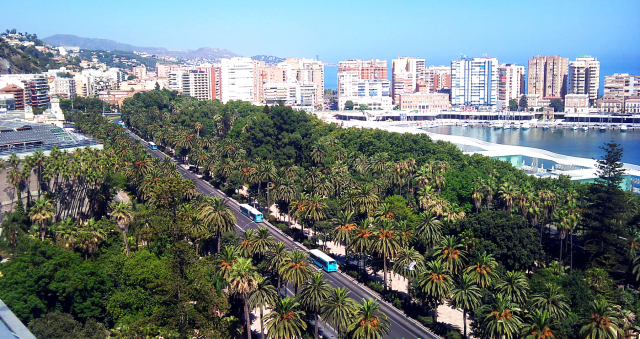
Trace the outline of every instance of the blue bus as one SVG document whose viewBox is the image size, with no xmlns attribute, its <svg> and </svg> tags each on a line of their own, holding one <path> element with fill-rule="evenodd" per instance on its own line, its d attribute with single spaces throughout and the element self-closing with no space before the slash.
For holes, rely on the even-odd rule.
<svg viewBox="0 0 640 339">
<path fill-rule="evenodd" d="M 153 150 L 157 150 L 157 145 L 153 142 L 148 142 L 148 144 L 149 148 Z"/>
<path fill-rule="evenodd" d="M 320 267 L 327 272 L 333 272 L 337 271 L 337 262 L 332 258 L 320 250 L 314 249 L 309 251 L 310 256 L 314 263 Z"/>
<path fill-rule="evenodd" d="M 242 214 L 248 217 L 253 221 L 256 222 L 261 222 L 265 219 L 264 218 L 263 214 L 259 211 L 251 206 L 247 204 L 240 204 L 240 210 Z"/>
</svg>

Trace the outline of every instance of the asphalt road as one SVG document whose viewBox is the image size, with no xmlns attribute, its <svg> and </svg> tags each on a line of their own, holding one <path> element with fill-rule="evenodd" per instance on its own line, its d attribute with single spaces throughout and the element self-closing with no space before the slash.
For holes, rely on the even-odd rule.
<svg viewBox="0 0 640 339">
<path fill-rule="evenodd" d="M 385 338 L 393 339 L 434 338 L 440 338 L 429 332 L 412 320 L 396 309 L 387 304 L 379 297 L 372 292 L 364 288 L 345 274 L 339 272 L 325 273 L 325 279 L 332 287 L 345 287 L 351 292 L 350 296 L 357 301 L 372 298 L 379 301 L 380 306 L 380 310 L 386 314 L 390 322 L 390 329 L 389 333 Z M 193 180 L 196 189 L 203 194 L 227 199 L 227 204 L 232 210 L 236 216 L 238 228 L 244 231 L 248 229 L 256 229 L 260 226 L 266 225 L 270 229 L 271 233 L 277 240 L 282 242 L 290 249 L 298 249 L 306 252 L 307 249 L 284 234 L 274 226 L 265 221 L 259 225 L 240 213 L 238 203 L 231 199 L 208 183 L 178 164 L 177 169 L 184 178 Z M 147 149 L 153 157 L 163 158 L 168 156 L 159 150 Z M 336 338 L 335 333 L 330 329 L 326 329 L 325 338 Z M 146 142 L 127 129 L 127 132 L 132 138 L 139 139 L 146 144 Z M 113 123 L 117 123 L 121 119 L 115 119 Z"/>
</svg>

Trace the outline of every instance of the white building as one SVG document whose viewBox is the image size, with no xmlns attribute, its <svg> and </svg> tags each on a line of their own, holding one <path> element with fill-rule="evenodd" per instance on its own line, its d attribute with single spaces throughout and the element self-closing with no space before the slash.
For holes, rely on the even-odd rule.
<svg viewBox="0 0 640 339">
<path fill-rule="evenodd" d="M 311 83 L 304 84 L 292 82 L 288 82 L 286 83 L 268 83 L 263 86 L 264 97 L 263 102 L 269 105 L 277 105 L 281 101 L 284 105 L 291 106 L 305 107 L 312 110 L 316 102 L 316 97 L 315 97 L 317 88 L 315 84 Z"/>
<path fill-rule="evenodd" d="M 65 98 L 72 98 L 76 96 L 76 89 L 75 80 L 72 78 L 64 78 L 58 77 L 54 79 L 52 89 L 53 87 L 52 94 L 58 94 Z"/>
<path fill-rule="evenodd" d="M 392 60 L 392 93 L 394 105 L 399 105 L 399 95 L 405 95 L 414 93 L 417 89 L 417 85 L 418 77 L 424 74 L 425 64 L 425 59 L 420 59 L 412 57 L 402 57 Z"/>
<path fill-rule="evenodd" d="M 588 94 L 589 96 L 590 104 L 593 105 L 598 97 L 600 72 L 600 63 L 595 57 L 585 56 L 569 62 L 569 69 L 567 85 L 567 94 Z"/>
<path fill-rule="evenodd" d="M 221 60 L 221 102 L 226 103 L 231 100 L 241 100 L 251 102 L 254 100 L 253 89 L 254 89 L 253 70 L 253 63 L 250 58 L 242 57 L 233 57 L 235 58 Z"/>
<path fill-rule="evenodd" d="M 391 93 L 391 84 L 389 80 L 383 79 L 376 79 L 374 80 L 361 80 L 356 83 L 356 91 L 350 95 L 343 95 L 339 97 L 339 109 L 344 110 L 346 101 L 350 101 L 354 103 L 354 109 L 357 109 L 361 105 L 365 105 L 374 110 L 388 110 L 393 108 Z"/>
<path fill-rule="evenodd" d="M 455 106 L 496 106 L 498 103 L 498 60 L 495 58 L 481 57 L 483 58 L 468 58 L 464 57 L 459 60 L 453 60 L 451 63 L 451 104 Z"/>
</svg>

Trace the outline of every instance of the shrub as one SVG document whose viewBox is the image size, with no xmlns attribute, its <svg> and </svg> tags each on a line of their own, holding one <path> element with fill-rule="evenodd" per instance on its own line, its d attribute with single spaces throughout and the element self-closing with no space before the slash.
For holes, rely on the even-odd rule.
<svg viewBox="0 0 640 339">
<path fill-rule="evenodd" d="M 276 217 L 270 214 L 267 214 L 266 217 L 267 221 L 272 224 L 276 223 L 278 221 Z"/>
<path fill-rule="evenodd" d="M 372 281 L 368 283 L 367 282 L 367 286 L 374 291 L 378 293 L 382 293 L 384 290 L 384 288 L 381 282 L 377 281 Z"/>
<path fill-rule="evenodd" d="M 435 324 L 434 323 L 433 317 L 429 316 L 419 316 L 418 315 L 417 320 L 425 326 L 427 327 L 431 327 Z"/>
<path fill-rule="evenodd" d="M 358 271 L 352 270 L 349 270 L 345 271 L 345 275 L 346 274 L 353 278 L 357 280 L 360 278 L 360 273 Z"/>
<path fill-rule="evenodd" d="M 461 339 L 462 336 L 461 335 L 459 331 L 455 330 L 450 330 L 445 334 L 444 338 L 447 339 Z"/>
</svg>

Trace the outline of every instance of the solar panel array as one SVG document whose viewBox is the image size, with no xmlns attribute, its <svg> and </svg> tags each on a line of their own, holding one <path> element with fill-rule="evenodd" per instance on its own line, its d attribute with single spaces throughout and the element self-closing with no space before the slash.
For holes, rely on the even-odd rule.
<svg viewBox="0 0 640 339">
<path fill-rule="evenodd" d="M 0 120 L 0 130 L 4 132 L 0 132 L 0 145 L 27 142 L 41 141 L 43 144 L 72 143 L 78 141 L 73 135 L 54 125 L 42 124 L 30 124 L 24 121 L 14 121 Z M 24 129 L 25 130 L 15 130 L 18 129 Z"/>
</svg>

